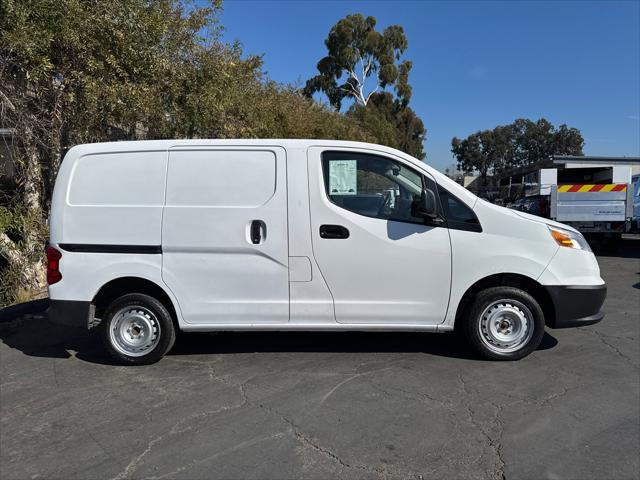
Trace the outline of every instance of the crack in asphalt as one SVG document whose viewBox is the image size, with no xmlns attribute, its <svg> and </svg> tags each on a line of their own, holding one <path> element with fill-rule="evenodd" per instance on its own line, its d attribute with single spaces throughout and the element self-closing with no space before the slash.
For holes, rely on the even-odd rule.
<svg viewBox="0 0 640 480">
<path fill-rule="evenodd" d="M 553 401 L 559 398 L 563 397 L 567 395 L 569 391 L 579 388 L 583 387 L 585 385 L 580 385 L 573 388 L 562 387 L 562 391 L 558 393 L 552 394 L 543 398 L 537 405 L 541 407 L 547 406 Z"/>
<path fill-rule="evenodd" d="M 504 431 L 504 424 L 500 419 L 500 415 L 504 407 L 491 402 L 485 402 L 492 406 L 496 411 L 491 423 L 495 425 L 498 429 L 498 435 L 495 437 L 491 435 L 489 429 L 485 428 L 481 423 L 476 420 L 476 412 L 472 409 L 472 401 L 468 401 L 464 404 L 467 411 L 468 420 L 486 439 L 495 457 L 493 478 L 501 480 L 505 480 L 506 478 L 504 471 L 506 464 L 503 457 L 502 439 Z M 458 378 L 466 399 L 472 399 L 474 393 L 468 387 L 467 382 L 460 372 Z M 484 451 L 478 459 L 483 459 Z"/>
<path fill-rule="evenodd" d="M 431 405 L 435 404 L 443 408 L 454 411 L 454 403 L 449 401 L 440 399 L 424 392 L 414 392 L 394 386 L 382 387 L 381 385 L 371 382 L 372 386 L 384 394 L 393 398 L 394 396 L 389 390 L 399 392 L 409 399 L 415 399 L 426 404 Z"/>
<path fill-rule="evenodd" d="M 464 405 L 467 411 L 467 421 L 473 426 L 484 436 L 495 455 L 497 467 L 494 470 L 493 477 L 502 480 L 506 479 L 504 471 L 506 464 L 503 453 L 503 444 L 502 440 L 504 433 L 504 423 L 501 418 L 502 412 L 506 408 L 522 403 L 540 408 L 548 407 L 554 401 L 565 396 L 571 391 L 580 389 L 588 385 L 586 384 L 581 384 L 570 387 L 562 387 L 561 391 L 552 393 L 536 400 L 532 400 L 527 398 L 517 397 L 507 394 L 514 401 L 502 404 L 497 404 L 488 400 L 483 403 L 489 405 L 494 409 L 495 413 L 490 423 L 497 428 L 497 434 L 491 434 L 489 429 L 476 420 L 477 413 L 472 406 L 473 402 L 468 402 Z M 460 372 L 458 378 L 466 398 L 472 398 L 479 392 L 469 389 L 468 383 Z M 478 459 L 479 460 L 485 456 L 483 452 Z M 483 404 L 476 402 L 477 406 Z M 581 420 L 578 416 L 574 418 Z"/>
<path fill-rule="evenodd" d="M 327 458 L 336 462 L 344 469 L 355 469 L 379 476 L 386 476 L 390 475 L 401 478 L 407 478 L 411 475 L 406 472 L 396 472 L 384 467 L 377 467 L 359 464 L 353 464 L 348 462 L 342 458 L 336 453 L 321 445 L 316 441 L 302 432 L 296 424 L 290 419 L 277 410 L 264 404 L 257 403 L 252 403 L 252 405 L 271 413 L 279 418 L 284 422 L 289 425 L 291 433 L 295 439 L 299 441 L 302 445 L 310 448 Z"/>
<path fill-rule="evenodd" d="M 390 366 L 385 368 L 375 369 L 357 373 L 338 383 L 323 396 L 319 403 L 321 405 L 332 395 L 340 388 L 349 382 L 357 378 L 373 373 L 375 373 L 387 370 L 394 368 Z"/>
<path fill-rule="evenodd" d="M 379 477 L 416 477 L 414 473 L 389 468 L 385 466 L 374 466 L 349 462 L 334 451 L 322 445 L 315 439 L 304 433 L 294 421 L 275 408 L 250 399 L 245 388 L 254 378 L 263 374 L 255 375 L 239 384 L 217 374 L 212 362 L 171 359 L 178 362 L 196 364 L 206 368 L 209 379 L 238 389 L 241 399 L 239 403 L 192 415 L 181 419 L 168 431 L 150 440 L 144 450 L 130 461 L 126 468 L 111 480 L 122 480 L 129 477 L 158 443 L 174 435 L 190 430 L 194 426 L 180 427 L 189 421 L 230 410 L 250 406 L 263 410 L 277 417 L 289 427 L 287 431 L 242 442 L 201 459 L 197 459 L 171 472 L 152 478 L 159 479 L 180 473 L 204 462 L 233 451 L 251 446 L 257 443 L 289 434 L 304 447 L 309 448 L 339 465 L 341 471 L 345 469 L 358 470 Z M 501 418 L 504 408 L 519 403 L 524 403 L 542 407 L 548 406 L 551 402 L 566 395 L 572 388 L 563 387 L 562 391 L 553 393 L 535 401 L 513 397 L 514 401 L 504 405 L 499 405 L 489 401 L 479 403 L 474 401 L 479 391 L 471 388 L 469 383 L 460 372 L 458 380 L 464 395 L 467 420 L 485 439 L 495 458 L 492 478 L 502 480 L 506 479 L 504 471 L 506 464 L 503 454 L 502 440 L 504 432 L 504 424 Z M 434 404 L 455 412 L 454 403 L 442 400 L 423 392 L 413 392 L 395 387 L 383 387 L 376 384 L 371 384 L 378 390 L 390 396 L 394 396 L 390 391 L 401 393 L 409 398 L 416 398 L 428 404 Z M 345 384 L 357 378 L 381 370 L 377 369 L 354 374 L 334 386 L 320 399 L 319 406 Z M 478 420 L 478 413 L 473 404 L 491 406 L 495 413 L 488 426 Z M 482 452 L 476 461 L 483 459 L 486 453 Z"/>
<path fill-rule="evenodd" d="M 386 476 L 390 475 L 402 478 L 407 478 L 411 475 L 407 472 L 396 472 L 386 467 L 377 467 L 360 464 L 353 464 L 346 461 L 337 454 L 328 448 L 323 446 L 300 430 L 298 426 L 295 422 L 276 409 L 267 405 L 250 400 L 245 389 L 245 385 L 249 384 L 250 380 L 262 374 L 258 374 L 248 379 L 241 383 L 233 383 L 216 375 L 214 378 L 226 384 L 236 386 L 240 390 L 243 400 L 246 404 L 265 411 L 277 417 L 289 426 L 289 434 L 304 446 L 312 449 L 327 458 L 339 464 L 341 469 L 355 469 L 379 476 Z M 391 369 L 394 367 L 388 366 L 389 367 L 369 370 L 355 374 L 342 381 L 337 384 L 325 394 L 319 403 L 321 405 L 340 388 L 348 382 L 360 377 L 373 373 Z"/>
<path fill-rule="evenodd" d="M 240 391 L 242 399 L 239 403 L 220 407 L 216 409 L 197 413 L 184 417 L 175 423 L 168 432 L 165 432 L 155 437 L 148 442 L 146 448 L 138 455 L 131 459 L 123 471 L 110 480 L 122 480 L 129 477 L 135 471 L 142 461 L 153 449 L 155 445 L 172 436 L 189 431 L 194 427 L 190 426 L 180 429 L 182 425 L 194 419 L 200 419 L 226 411 L 241 408 L 247 404 L 247 398 L 242 387 Z"/>
<path fill-rule="evenodd" d="M 344 460 L 338 455 L 327 448 L 322 446 L 311 438 L 303 433 L 293 421 L 277 410 L 261 403 L 257 403 L 249 399 L 245 387 L 255 376 L 240 383 L 235 383 L 216 374 L 211 362 L 185 361 L 173 359 L 180 362 L 198 364 L 204 366 L 208 369 L 209 378 L 238 389 L 241 396 L 241 402 L 230 406 L 224 406 L 209 412 L 204 412 L 186 417 L 177 422 L 170 430 L 150 440 L 144 450 L 130 461 L 123 471 L 111 480 L 123 480 L 131 477 L 146 455 L 150 453 L 155 445 L 172 436 L 190 430 L 192 426 L 182 429 L 178 429 L 186 422 L 193 419 L 243 407 L 249 405 L 258 408 L 278 417 L 289 426 L 288 432 L 280 432 L 267 437 L 246 441 L 201 459 L 196 460 L 173 471 L 159 476 L 149 478 L 157 480 L 182 472 L 206 461 L 217 457 L 225 453 L 237 450 L 271 438 L 281 437 L 284 433 L 288 433 L 301 444 L 336 462 L 343 468 L 360 470 L 380 476 L 391 474 L 400 477 L 407 477 L 406 472 L 400 473 L 393 473 L 385 468 L 351 464 Z M 327 397 L 349 380 L 373 372 L 374 371 L 366 371 L 353 376 L 335 386 L 325 397 Z"/>
<path fill-rule="evenodd" d="M 618 347 L 611 343 L 606 340 L 607 335 L 600 332 L 596 329 L 588 329 L 578 328 L 577 331 L 588 333 L 594 336 L 599 339 L 602 344 L 603 344 L 613 351 L 635 369 L 639 369 L 640 366 L 635 363 L 632 358 L 621 351 Z"/>
</svg>

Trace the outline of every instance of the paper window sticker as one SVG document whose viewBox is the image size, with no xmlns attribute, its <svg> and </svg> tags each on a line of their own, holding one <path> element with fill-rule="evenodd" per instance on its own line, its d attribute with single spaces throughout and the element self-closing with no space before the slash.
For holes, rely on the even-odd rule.
<svg viewBox="0 0 640 480">
<path fill-rule="evenodd" d="M 357 195 L 357 160 L 332 160 L 329 164 L 329 195 Z"/>
</svg>

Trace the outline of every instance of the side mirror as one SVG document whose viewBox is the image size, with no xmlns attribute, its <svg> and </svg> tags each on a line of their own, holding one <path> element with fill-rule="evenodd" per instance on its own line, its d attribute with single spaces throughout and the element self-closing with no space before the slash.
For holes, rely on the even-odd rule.
<svg viewBox="0 0 640 480">
<path fill-rule="evenodd" d="M 436 198 L 434 192 L 430 189 L 423 189 L 419 200 L 414 201 L 412 208 L 412 215 L 415 217 L 421 217 L 428 221 L 434 221 L 438 219 Z"/>
</svg>

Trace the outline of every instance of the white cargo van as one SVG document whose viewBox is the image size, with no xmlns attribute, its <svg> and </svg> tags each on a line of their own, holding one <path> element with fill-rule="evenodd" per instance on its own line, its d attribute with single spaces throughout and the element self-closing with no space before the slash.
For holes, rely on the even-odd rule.
<svg viewBox="0 0 640 480">
<path fill-rule="evenodd" d="M 51 321 L 62 324 L 88 326 L 99 323 L 107 350 L 126 365 L 156 362 L 172 347 L 176 331 L 269 330 L 334 330 L 447 332 L 459 328 L 479 354 L 492 359 L 520 359 L 537 348 L 546 325 L 554 328 L 599 322 L 606 291 L 595 257 L 579 231 L 565 225 L 487 203 L 423 163 L 399 151 L 373 144 L 315 140 L 189 140 L 103 143 L 76 146 L 67 153 L 58 175 L 52 200 L 48 270 Z"/>
</svg>

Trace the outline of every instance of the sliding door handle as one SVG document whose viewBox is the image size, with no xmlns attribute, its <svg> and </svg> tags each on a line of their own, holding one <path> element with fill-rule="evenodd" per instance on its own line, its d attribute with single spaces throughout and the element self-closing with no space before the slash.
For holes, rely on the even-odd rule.
<svg viewBox="0 0 640 480">
<path fill-rule="evenodd" d="M 339 225 L 320 225 L 320 237 L 326 239 L 345 239 L 349 238 L 350 233 L 346 227 Z"/>
<path fill-rule="evenodd" d="M 257 220 L 252 220 L 250 228 L 250 236 L 252 244 L 260 244 L 262 240 L 262 233 L 263 227 L 266 232 L 266 226 L 263 221 Z"/>
</svg>

